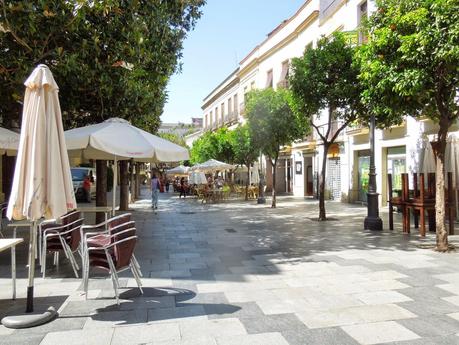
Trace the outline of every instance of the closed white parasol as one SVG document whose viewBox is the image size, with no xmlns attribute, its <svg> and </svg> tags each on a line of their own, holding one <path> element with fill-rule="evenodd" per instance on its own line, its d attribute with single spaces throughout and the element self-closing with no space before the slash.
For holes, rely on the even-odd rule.
<svg viewBox="0 0 459 345">
<path fill-rule="evenodd" d="M 39 65 L 25 82 L 26 89 L 24 102 L 20 140 L 12 188 L 7 211 L 8 218 L 17 220 L 26 219 L 32 221 L 29 245 L 29 278 L 27 296 L 27 312 L 33 311 L 33 289 L 35 260 L 37 221 L 41 218 L 57 218 L 77 207 L 72 184 L 71 175 L 63 129 L 61 112 L 58 96 L 58 87 L 50 71 L 46 65 Z M 21 317 L 3 318 L 2 323 L 9 327 L 20 328 L 39 324 L 47 321 L 53 316 L 54 311 L 39 316 L 22 318 Z"/>
</svg>

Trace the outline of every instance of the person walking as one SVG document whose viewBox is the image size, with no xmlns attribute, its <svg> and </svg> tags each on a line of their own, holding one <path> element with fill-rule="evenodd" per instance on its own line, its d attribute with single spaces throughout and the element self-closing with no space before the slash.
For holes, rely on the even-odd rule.
<svg viewBox="0 0 459 345">
<path fill-rule="evenodd" d="M 152 176 L 151 182 L 152 202 L 152 208 L 157 209 L 158 207 L 158 200 L 159 196 L 160 184 L 159 180 L 154 173 Z"/>
<path fill-rule="evenodd" d="M 182 194 L 184 198 L 186 198 L 187 188 L 186 181 L 185 183 L 185 179 L 183 176 L 180 181 L 180 191 L 179 198 L 183 197 L 182 196 Z"/>
</svg>

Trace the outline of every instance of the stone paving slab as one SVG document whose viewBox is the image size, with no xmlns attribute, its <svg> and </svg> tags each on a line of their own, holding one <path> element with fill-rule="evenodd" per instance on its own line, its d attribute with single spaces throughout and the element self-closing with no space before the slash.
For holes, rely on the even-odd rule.
<svg viewBox="0 0 459 345">
<path fill-rule="evenodd" d="M 203 205 L 192 199 L 180 200 L 174 196 L 162 194 L 158 213 L 153 213 L 147 200 L 131 205 L 140 240 L 136 248 L 136 256 L 142 267 L 144 294 L 140 295 L 130 271 L 120 274 L 120 305 L 116 304 L 111 280 L 104 274 L 91 275 L 88 299 L 84 296 L 80 279 L 75 279 L 70 266 L 63 257 L 58 268 L 49 265 L 46 279 L 36 278 L 36 309 L 51 305 L 58 307 L 61 317 L 47 325 L 28 330 L 10 330 L 0 327 L 0 345 L 29 344 L 33 345 L 66 344 L 136 345 L 145 344 L 176 345 L 230 345 L 234 344 L 291 345 L 420 344 L 459 344 L 459 253 L 442 254 L 420 248 L 419 244 L 431 243 L 434 235 L 421 239 L 415 230 L 409 236 L 401 234 L 400 215 L 395 216 L 397 230 L 372 233 L 361 229 L 366 210 L 361 207 L 331 202 L 327 204 L 328 214 L 340 221 L 318 222 L 311 220 L 317 215 L 317 201 L 279 197 L 277 209 L 249 202 L 231 200 L 224 203 Z M 10 301 L 9 253 L 0 253 L 0 315 L 24 310 L 27 283 L 26 246 L 19 246 L 18 251 L 18 301 Z M 387 227 L 387 213 L 381 213 Z"/>
<path fill-rule="evenodd" d="M 396 341 L 414 340 L 420 338 L 417 334 L 411 331 L 394 321 L 388 321 L 375 323 L 344 326 L 342 329 L 361 344 L 366 345 L 378 344 Z"/>
</svg>

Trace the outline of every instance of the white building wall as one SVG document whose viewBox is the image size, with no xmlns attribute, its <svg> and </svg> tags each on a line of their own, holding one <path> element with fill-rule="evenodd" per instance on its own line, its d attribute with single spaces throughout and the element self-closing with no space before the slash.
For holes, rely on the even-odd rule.
<svg viewBox="0 0 459 345">
<path fill-rule="evenodd" d="M 312 42 L 314 47 L 321 36 L 328 36 L 337 31 L 355 31 L 361 21 L 359 17 L 359 7 L 365 1 L 359 0 L 322 0 L 322 5 L 333 5 L 325 17 L 317 13 L 321 5 L 321 0 L 313 0 L 305 3 L 296 15 L 273 31 L 269 37 L 258 45 L 240 64 L 237 72 L 204 100 L 206 106 L 203 110 L 204 116 L 212 111 L 214 116 L 216 106 L 220 114 L 222 101 L 227 104 L 227 99 L 237 93 L 239 105 L 243 105 L 245 92 L 255 88 L 266 88 L 267 71 L 273 70 L 273 87 L 276 88 L 281 76 L 283 62 L 302 55 L 306 46 Z M 375 138 L 375 159 L 377 175 L 377 186 L 381 203 L 387 199 L 387 153 L 392 147 L 406 147 L 406 172 L 412 173 L 419 170 L 420 142 L 424 134 L 429 135 L 432 140 L 438 128 L 430 121 L 417 121 L 409 116 L 403 125 L 384 130 L 377 130 Z M 345 130 L 340 138 L 341 192 L 343 201 L 356 202 L 359 194 L 358 172 L 358 152 L 369 149 L 368 128 L 353 131 Z M 314 140 L 310 138 L 301 143 L 294 143 L 286 153 L 291 159 L 293 169 L 293 195 L 305 196 L 306 173 L 305 158 L 312 161 L 314 177 L 314 188 L 316 192 L 317 176 L 320 172 L 323 153 L 323 147 L 315 136 Z M 317 124 L 327 123 L 327 113 L 325 109 Z M 296 174 L 295 167 L 297 162 L 302 162 L 302 174 Z M 368 2 L 368 13 L 375 11 L 375 4 L 373 0 Z M 237 78 L 237 83 L 227 90 L 223 90 Z M 305 22 L 308 18 L 313 18 L 314 13 L 318 17 L 311 20 L 306 27 Z M 206 104 L 207 100 L 218 95 L 211 104 Z M 245 122 L 244 116 L 238 116 L 238 122 Z"/>
</svg>

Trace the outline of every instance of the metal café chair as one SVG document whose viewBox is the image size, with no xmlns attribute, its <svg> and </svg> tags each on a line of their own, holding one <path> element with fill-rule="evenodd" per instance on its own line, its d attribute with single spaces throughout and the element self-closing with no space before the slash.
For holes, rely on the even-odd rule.
<svg viewBox="0 0 459 345">
<path fill-rule="evenodd" d="M 143 294 L 141 280 L 137 270 L 133 255 L 135 246 L 137 241 L 136 228 L 129 228 L 110 235 L 106 240 L 105 244 L 100 243 L 96 246 L 92 246 L 88 242 L 86 249 L 86 257 L 83 275 L 86 298 L 88 294 L 89 278 L 89 270 L 93 267 L 103 270 L 109 273 L 111 277 L 117 303 L 119 306 L 119 281 L 118 274 L 126 270 L 130 269 L 135 279 L 141 294 Z"/>
<path fill-rule="evenodd" d="M 85 219 L 81 218 L 68 224 L 59 225 L 45 229 L 42 235 L 42 261 L 41 270 L 43 274 L 43 278 L 45 278 L 46 268 L 46 254 L 50 252 L 53 253 L 57 253 L 63 251 L 65 255 L 70 262 L 77 279 L 79 267 L 74 255 L 74 252 L 79 252 L 80 256 L 83 256 L 80 250 L 81 234 L 81 228 Z M 55 264 L 59 264 L 57 260 L 55 254 Z"/>
</svg>

